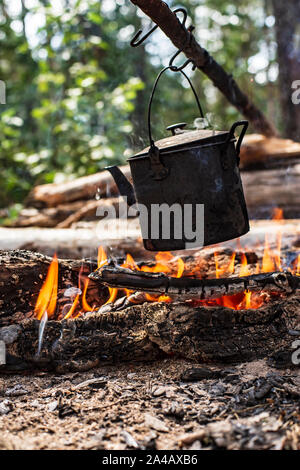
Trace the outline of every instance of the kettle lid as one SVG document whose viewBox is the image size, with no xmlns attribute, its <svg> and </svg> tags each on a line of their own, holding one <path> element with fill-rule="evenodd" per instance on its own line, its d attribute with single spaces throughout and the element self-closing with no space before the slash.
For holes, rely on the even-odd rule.
<svg viewBox="0 0 300 470">
<path fill-rule="evenodd" d="M 222 143 L 225 141 L 229 131 L 220 131 L 204 129 L 205 130 L 197 130 L 180 132 L 168 137 L 159 140 L 155 142 L 155 146 L 160 149 L 161 153 L 165 153 L 169 151 L 174 151 L 183 147 L 186 148 L 195 146 L 195 144 L 199 144 L 200 147 L 206 144 L 215 144 Z M 134 158 L 147 155 L 149 151 L 150 147 L 148 146 L 130 158 Z"/>
</svg>

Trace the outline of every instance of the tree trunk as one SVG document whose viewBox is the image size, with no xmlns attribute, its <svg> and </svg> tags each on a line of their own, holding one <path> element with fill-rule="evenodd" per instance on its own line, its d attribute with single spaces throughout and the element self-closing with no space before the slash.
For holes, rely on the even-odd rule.
<svg viewBox="0 0 300 470">
<path fill-rule="evenodd" d="M 292 86 L 293 82 L 300 79 L 300 44 L 299 40 L 300 18 L 300 9 L 299 0 L 290 0 L 286 3 L 281 0 L 272 0 L 273 8 L 276 21 L 275 27 L 277 43 L 277 52 L 279 67 L 279 79 L 282 120 L 284 131 L 286 136 L 300 142 L 300 104 L 293 104 L 292 97 L 293 90 Z"/>
</svg>

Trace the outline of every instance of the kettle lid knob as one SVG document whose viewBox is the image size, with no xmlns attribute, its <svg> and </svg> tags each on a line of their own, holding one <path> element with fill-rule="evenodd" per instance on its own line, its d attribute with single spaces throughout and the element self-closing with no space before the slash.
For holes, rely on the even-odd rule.
<svg viewBox="0 0 300 470">
<path fill-rule="evenodd" d="M 179 123 L 178 123 L 170 125 L 165 129 L 172 132 L 172 135 L 175 135 L 179 133 L 178 130 L 182 130 L 186 125 L 186 123 L 185 122 Z"/>
</svg>

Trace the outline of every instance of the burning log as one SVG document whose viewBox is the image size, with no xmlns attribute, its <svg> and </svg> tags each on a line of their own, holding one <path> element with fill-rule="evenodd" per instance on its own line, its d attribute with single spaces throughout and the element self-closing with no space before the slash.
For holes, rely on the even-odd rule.
<svg viewBox="0 0 300 470">
<path fill-rule="evenodd" d="M 187 265 L 166 253 L 157 255 L 156 266 L 138 266 L 129 255 L 123 264 L 137 270 L 125 269 L 109 266 L 106 254 L 100 247 L 96 263 L 52 259 L 29 252 L 4 252 L 1 257 L 0 284 L 1 288 L 0 339 L 6 348 L 5 364 L 1 366 L 1 371 L 21 370 L 40 367 L 63 372 L 70 370 L 84 370 L 106 363 L 121 361 L 150 361 L 170 354 L 198 361 L 213 361 L 232 362 L 271 356 L 282 350 L 289 351 L 292 347 L 292 336 L 300 334 L 299 278 L 286 272 L 257 274 L 235 278 L 220 278 L 221 273 L 233 275 L 235 252 L 225 267 L 216 262 L 216 279 L 196 279 L 192 277 L 180 277 Z M 262 301 L 256 307 L 243 301 L 245 288 L 254 293 L 264 291 L 270 296 L 267 302 Z M 117 299 L 117 287 L 103 287 L 107 283 L 129 288 L 127 302 Z M 62 296 L 67 296 L 65 290 L 77 290 L 72 304 L 66 313 L 62 301 Z M 239 269 L 240 273 L 250 272 L 243 253 Z M 183 300 L 169 303 L 166 292 Z M 157 298 L 149 298 L 148 292 L 165 293 Z M 78 292 L 83 274 L 85 278 L 83 293 Z M 101 268 L 87 281 L 90 269 Z M 131 294 L 133 287 L 146 292 Z M 87 305 L 94 298 L 97 309 Z M 171 272 L 164 262 L 168 262 L 173 266 Z M 89 298 L 85 298 L 89 281 Z M 222 303 L 218 303 L 218 296 L 223 295 Z M 175 271 L 177 278 L 169 277 Z"/>
<path fill-rule="evenodd" d="M 125 268 L 113 266 L 104 266 L 103 268 L 90 274 L 88 278 L 110 287 L 124 288 L 132 290 L 145 291 L 149 293 L 161 295 L 167 295 L 174 299 L 197 299 L 201 300 L 214 299 L 226 295 L 235 295 L 245 291 L 254 292 L 265 292 L 277 294 L 291 295 L 300 289 L 300 278 L 288 272 L 265 273 L 257 274 L 235 278 L 203 279 L 194 279 L 190 277 L 186 277 L 174 278 L 163 273 L 159 273 L 135 271 Z"/>
<path fill-rule="evenodd" d="M 104 314 L 92 313 L 85 317 L 60 322 L 49 320 L 46 326 L 40 354 L 38 356 L 40 321 L 32 319 L 26 320 L 20 324 L 0 328 L 0 339 L 6 343 L 6 364 L 0 367 L 1 371 L 19 370 L 33 368 L 53 369 L 58 372 L 85 370 L 104 364 L 125 361 L 149 361 L 170 355 L 206 363 L 213 362 L 228 363 L 246 361 L 266 357 L 274 357 L 282 351 L 289 354 L 291 368 L 292 344 L 296 334 L 300 334 L 300 310 L 299 299 L 295 298 L 273 303 L 256 310 L 235 310 L 223 307 L 192 307 L 184 303 L 145 303 L 141 305 L 133 305 L 120 312 L 111 312 Z"/>
<path fill-rule="evenodd" d="M 7 325 L 20 321 L 33 315 L 33 311 L 39 291 L 43 283 L 52 260 L 50 257 L 24 250 L 0 252 L 0 326 Z M 97 263 L 90 260 L 64 260 L 59 260 L 58 291 L 63 292 L 71 287 L 78 288 L 78 278 L 80 273 L 83 279 L 87 278 L 88 274 L 97 267 Z M 90 297 L 99 299 L 103 297 L 103 288 L 91 281 L 89 292 Z"/>
</svg>

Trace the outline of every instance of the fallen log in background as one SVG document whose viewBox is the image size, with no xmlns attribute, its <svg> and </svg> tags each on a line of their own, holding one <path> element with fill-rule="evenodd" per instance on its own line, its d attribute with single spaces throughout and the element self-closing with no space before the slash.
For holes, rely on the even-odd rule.
<svg viewBox="0 0 300 470">
<path fill-rule="evenodd" d="M 121 207 L 121 211 L 127 211 L 127 204 L 119 197 L 96 200 L 82 200 L 76 201 L 66 204 L 61 204 L 56 207 L 44 208 L 38 209 L 33 207 L 22 209 L 16 220 L 7 222 L 6 227 L 28 227 L 32 226 L 47 227 L 68 228 L 74 223 L 83 219 L 88 221 L 93 220 L 100 220 L 106 215 L 105 211 L 114 208 L 116 216 L 119 217 L 119 210 Z M 98 212 L 101 208 L 104 215 L 100 216 Z"/>
<path fill-rule="evenodd" d="M 45 254 L 52 257 L 55 251 L 59 258 L 79 259 L 84 258 L 96 258 L 98 246 L 102 245 L 108 253 L 118 257 L 126 257 L 127 252 L 131 254 L 136 261 L 153 259 L 153 253 L 145 250 L 143 246 L 138 220 L 133 218 L 126 221 L 120 219 L 109 220 L 109 231 L 102 229 L 102 222 L 82 222 L 79 227 L 65 229 L 49 228 L 12 228 L 0 227 L 0 247 L 4 250 L 24 249 Z M 296 235 L 300 233 L 300 221 L 296 219 L 283 221 L 273 220 L 251 220 L 251 230 L 239 240 L 245 248 L 248 257 L 249 251 L 259 254 L 263 249 L 266 235 L 272 248 L 276 248 L 276 234 L 282 231 L 282 246 L 285 250 L 292 247 L 294 251 L 299 249 L 299 242 Z M 209 250 L 222 253 L 226 248 L 236 251 L 240 251 L 241 247 L 237 244 L 237 240 L 232 240 L 215 247 L 202 249 L 202 255 L 206 254 Z M 186 256 L 195 253 L 195 250 L 173 253 Z M 124 238 L 119 238 L 122 233 Z M 248 263 L 252 262 L 250 257 Z"/>
<path fill-rule="evenodd" d="M 128 214 L 128 207 L 122 198 L 117 197 L 113 198 L 102 199 L 98 201 L 88 201 L 79 209 L 57 225 L 58 228 L 66 228 L 70 227 L 73 223 L 77 222 L 83 219 L 85 220 L 90 219 L 99 221 L 105 217 L 109 219 L 108 215 L 113 208 L 112 215 L 116 214 L 115 215 L 117 219 L 120 215 L 120 211 L 124 214 Z M 101 209 L 101 216 L 99 210 L 99 209 Z"/>
<path fill-rule="evenodd" d="M 252 171 L 242 171 L 241 176 L 243 184 L 245 197 L 250 218 L 266 218 L 271 216 L 272 208 L 277 207 L 282 209 L 285 218 L 293 219 L 300 218 L 300 158 L 292 164 L 284 166 L 280 168 L 268 169 Z"/>
<path fill-rule="evenodd" d="M 55 183 L 36 186 L 30 193 L 27 198 L 26 203 L 27 206 L 38 207 L 53 207 L 60 204 L 78 200 L 91 199 L 95 199 L 96 194 L 109 197 L 118 194 L 118 190 L 114 181 L 109 172 L 105 171 L 86 176 L 70 181 L 63 183 Z M 120 168 L 129 179 L 130 176 L 128 165 Z"/>
<path fill-rule="evenodd" d="M 287 139 L 267 138 L 260 134 L 245 135 L 241 151 L 241 164 L 245 194 L 251 218 L 268 218 L 274 206 L 280 207 L 284 210 L 286 219 L 300 217 L 298 190 L 300 182 L 300 144 Z M 118 197 L 105 197 L 119 193 L 109 172 L 105 171 L 94 175 L 78 178 L 73 181 L 62 184 L 48 184 L 35 187 L 28 196 L 27 205 L 20 213 L 16 220 L 7 222 L 7 226 L 20 227 L 28 227 L 33 226 L 66 228 L 83 220 L 101 220 L 96 215 L 97 207 L 118 207 Z M 121 167 L 130 180 L 130 171 L 128 166 Z M 95 193 L 104 195 L 100 200 L 95 200 Z M 121 203 L 125 208 L 125 202 L 120 198 Z"/>
<path fill-rule="evenodd" d="M 274 165 L 280 166 L 280 164 L 285 167 L 291 163 L 293 165 L 293 159 L 300 159 L 300 143 L 289 139 L 285 139 L 274 137 L 269 137 L 259 134 L 249 134 L 244 137 L 240 155 L 240 167 L 243 169 L 253 168 L 254 170 L 260 167 L 265 168 Z"/>
<path fill-rule="evenodd" d="M 26 208 L 22 209 L 18 215 L 17 220 L 8 220 L 4 225 L 8 227 L 29 227 L 33 226 L 42 227 L 55 227 L 61 222 L 75 212 L 73 211 L 78 211 L 87 201 L 76 201 L 66 204 L 60 204 L 55 207 L 38 209 L 34 207 Z"/>
<path fill-rule="evenodd" d="M 244 292 L 246 290 L 252 292 L 264 292 L 290 295 L 300 288 L 300 277 L 294 276 L 288 272 L 264 273 L 241 277 L 236 277 L 213 279 L 196 279 L 189 277 L 174 278 L 163 273 L 157 273 L 138 271 L 112 266 L 104 266 L 104 267 L 90 274 L 88 278 L 110 287 L 126 288 L 132 290 L 145 291 L 154 294 L 163 294 L 168 295 L 173 299 L 195 299 L 203 300 L 212 299 L 227 295 L 233 295 Z"/>
</svg>

